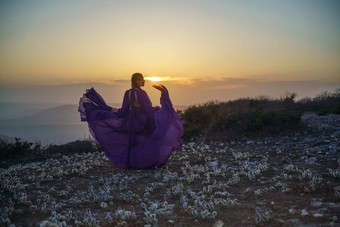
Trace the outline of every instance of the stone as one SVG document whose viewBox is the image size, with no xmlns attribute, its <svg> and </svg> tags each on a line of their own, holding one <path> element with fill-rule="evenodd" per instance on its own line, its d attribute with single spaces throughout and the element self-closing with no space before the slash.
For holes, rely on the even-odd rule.
<svg viewBox="0 0 340 227">
<path fill-rule="evenodd" d="M 223 227 L 224 223 L 222 220 L 219 220 L 215 222 L 213 226 L 214 227 Z"/>
<path fill-rule="evenodd" d="M 301 216 L 307 216 L 309 214 L 307 210 L 306 209 L 302 209 L 301 212 Z"/>
<path fill-rule="evenodd" d="M 218 166 L 218 161 L 214 161 L 212 162 L 207 162 L 207 165 L 211 167 L 215 167 Z"/>
<path fill-rule="evenodd" d="M 306 224 L 300 225 L 297 227 L 318 227 L 318 225 L 313 223 L 309 223 L 311 224 Z"/>
<path fill-rule="evenodd" d="M 287 223 L 282 219 L 277 219 L 278 222 L 283 224 Z"/>
<path fill-rule="evenodd" d="M 340 191 L 340 185 L 339 185 L 335 187 L 334 188 L 335 191 Z"/>
<path fill-rule="evenodd" d="M 101 202 L 100 205 L 102 208 L 107 208 L 108 206 L 109 205 L 105 202 Z"/>
<path fill-rule="evenodd" d="M 220 167 L 221 169 L 225 171 L 227 169 L 228 165 L 226 164 L 222 164 Z"/>
<path fill-rule="evenodd" d="M 260 205 L 265 205 L 265 202 L 263 201 L 260 201 L 256 202 L 256 204 L 262 206 Z"/>
<path fill-rule="evenodd" d="M 289 223 L 291 223 L 296 224 L 300 222 L 300 219 L 290 219 L 286 221 Z"/>
<path fill-rule="evenodd" d="M 311 205 L 315 207 L 321 207 L 323 203 L 324 202 L 313 202 Z"/>
<path fill-rule="evenodd" d="M 282 158 L 281 162 L 285 164 L 291 164 L 292 162 L 292 160 L 288 157 L 286 156 Z"/>
<path fill-rule="evenodd" d="M 340 131 L 335 131 L 337 132 L 333 133 L 333 137 L 338 138 L 340 138 Z"/>
</svg>

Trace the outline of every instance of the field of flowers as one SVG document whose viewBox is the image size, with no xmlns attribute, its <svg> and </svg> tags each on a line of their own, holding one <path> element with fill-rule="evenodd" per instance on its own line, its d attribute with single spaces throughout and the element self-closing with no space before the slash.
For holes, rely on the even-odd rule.
<svg viewBox="0 0 340 227">
<path fill-rule="evenodd" d="M 202 139 L 187 143 L 173 153 L 166 165 L 158 169 L 148 170 L 119 170 L 108 160 L 103 152 L 95 152 L 68 154 L 57 154 L 53 157 L 45 160 L 13 165 L 0 169 L 0 226 L 218 226 L 298 226 L 303 224 L 334 226 L 340 226 L 340 161 L 339 157 L 340 119 L 339 115 L 321 116 L 306 114 L 302 117 L 307 129 L 303 132 L 291 133 L 286 135 L 231 141 L 206 142 Z"/>
</svg>

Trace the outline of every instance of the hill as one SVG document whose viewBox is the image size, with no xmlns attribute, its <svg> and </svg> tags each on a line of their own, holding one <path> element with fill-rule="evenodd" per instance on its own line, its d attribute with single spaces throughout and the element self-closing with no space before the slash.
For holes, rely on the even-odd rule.
<svg viewBox="0 0 340 227">
<path fill-rule="evenodd" d="M 227 226 L 339 226 L 340 202 L 340 167 L 338 135 L 339 131 L 332 126 L 339 125 L 340 115 L 319 116 L 315 114 L 306 114 L 302 118 L 306 130 L 302 132 L 254 139 L 244 138 L 240 141 L 206 142 L 199 140 L 183 144 L 182 148 L 173 152 L 165 165 L 159 168 L 150 170 L 117 169 L 107 158 L 104 152 L 89 141 L 77 141 L 61 146 L 53 146 L 39 153 L 29 152 L 21 153 L 10 160 L 0 159 L 0 226 L 67 226 Z M 20 143 L 13 148 L 24 148 L 27 143 Z M 13 146 L 4 144 L 1 151 Z"/>
<path fill-rule="evenodd" d="M 77 110 L 77 106 L 75 105 L 61 105 L 63 106 L 59 106 L 51 108 L 46 109 L 30 115 L 28 116 L 18 118 L 3 120 L 0 121 L 1 126 L 2 125 L 51 125 L 70 124 L 74 124 L 79 121 L 79 114 Z"/>
</svg>

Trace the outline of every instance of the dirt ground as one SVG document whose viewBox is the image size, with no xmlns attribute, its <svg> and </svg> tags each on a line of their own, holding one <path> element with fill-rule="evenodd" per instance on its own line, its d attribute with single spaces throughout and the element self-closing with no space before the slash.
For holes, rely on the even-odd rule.
<svg viewBox="0 0 340 227">
<path fill-rule="evenodd" d="M 336 115 L 322 117 L 312 114 L 306 114 L 302 117 L 306 127 L 304 131 L 285 135 L 233 141 L 221 141 L 205 143 L 203 138 L 184 144 L 182 148 L 173 152 L 168 162 L 161 168 L 150 170 L 119 170 L 108 160 L 103 152 L 63 155 L 59 155 L 50 159 L 23 164 L 17 164 L 5 169 L 0 169 L 0 226 L 96 226 L 312 226 L 340 226 L 340 151 L 339 147 L 340 129 L 340 117 Z"/>
</svg>

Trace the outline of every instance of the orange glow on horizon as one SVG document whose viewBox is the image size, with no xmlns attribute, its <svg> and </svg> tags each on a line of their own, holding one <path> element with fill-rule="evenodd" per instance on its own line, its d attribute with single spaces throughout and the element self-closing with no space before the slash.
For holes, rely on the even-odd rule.
<svg viewBox="0 0 340 227">
<path fill-rule="evenodd" d="M 160 77 L 145 77 L 145 80 L 155 81 L 156 82 L 161 81 L 164 79 Z"/>
<path fill-rule="evenodd" d="M 26 3 L 28 7 L 17 7 L 16 3 L 5 4 L 2 12 L 0 48 L 0 85 L 54 84 L 94 82 L 120 83 L 130 79 L 132 73 L 136 71 L 144 73 L 146 81 L 160 82 L 169 82 L 184 85 L 196 84 L 196 79 L 210 81 L 216 78 L 245 78 L 259 80 L 320 80 L 339 81 L 339 71 L 340 48 L 337 38 L 340 32 L 335 23 L 329 23 L 338 19 L 337 11 L 316 2 L 305 7 L 305 3 L 268 3 L 265 8 L 260 4 L 227 3 L 223 1 L 201 2 L 193 5 L 188 3 L 164 1 L 133 4 L 123 1 L 118 4 L 115 0 L 104 3 L 78 4 L 73 3 L 58 5 L 52 1 L 38 1 L 34 3 Z M 305 23 L 295 23 L 302 20 Z"/>
</svg>

